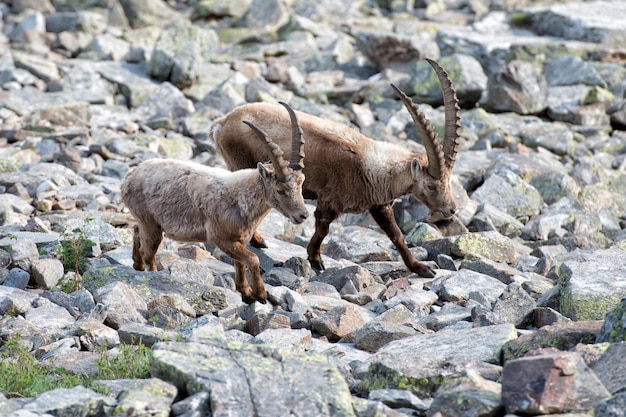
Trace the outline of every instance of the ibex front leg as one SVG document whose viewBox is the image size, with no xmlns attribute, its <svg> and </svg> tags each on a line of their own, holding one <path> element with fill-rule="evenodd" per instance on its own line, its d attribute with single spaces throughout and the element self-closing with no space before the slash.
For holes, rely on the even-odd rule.
<svg viewBox="0 0 626 417">
<path fill-rule="evenodd" d="M 396 222 L 393 213 L 391 204 L 382 206 L 374 206 L 369 210 L 376 222 L 387 235 L 395 246 L 402 258 L 405 264 L 410 271 L 417 274 L 422 277 L 431 278 L 435 276 L 434 272 L 430 267 L 423 263 L 416 260 L 409 250 L 402 232 Z"/>
<path fill-rule="evenodd" d="M 223 244 L 220 248 L 229 256 L 234 260 L 235 266 L 235 277 L 236 289 L 241 293 L 243 301 L 248 304 L 253 303 L 255 300 L 266 304 L 267 296 L 263 281 L 261 277 L 260 268 L 260 263 L 256 254 L 248 250 L 242 242 L 234 242 L 233 243 Z M 248 285 L 246 274 L 246 267 L 249 269 L 251 278 L 252 288 Z"/>
</svg>

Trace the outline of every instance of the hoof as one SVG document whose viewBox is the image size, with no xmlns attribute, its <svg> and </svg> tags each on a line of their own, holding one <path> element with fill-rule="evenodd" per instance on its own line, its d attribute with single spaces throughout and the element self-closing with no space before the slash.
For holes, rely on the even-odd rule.
<svg viewBox="0 0 626 417">
<path fill-rule="evenodd" d="M 310 261 L 310 264 L 313 269 L 318 272 L 324 271 L 325 269 L 324 264 L 320 261 Z"/>
<path fill-rule="evenodd" d="M 252 294 L 252 290 L 248 287 L 243 290 L 239 290 L 241 294 L 242 300 L 243 302 L 247 304 L 251 304 L 256 301 L 256 297 Z"/>
<path fill-rule="evenodd" d="M 421 263 L 417 265 L 414 265 L 416 266 L 410 268 L 411 272 L 418 274 L 420 277 L 427 278 L 432 278 L 436 276 L 436 274 L 433 269 L 426 265 Z"/>
<path fill-rule="evenodd" d="M 266 241 L 256 242 L 251 241 L 250 244 L 253 247 L 261 249 L 268 248 L 268 245 L 264 242 Z"/>
<path fill-rule="evenodd" d="M 254 299 L 260 303 L 265 304 L 267 303 L 267 294 L 265 290 L 263 288 L 263 291 L 259 293 L 254 295 Z"/>
</svg>

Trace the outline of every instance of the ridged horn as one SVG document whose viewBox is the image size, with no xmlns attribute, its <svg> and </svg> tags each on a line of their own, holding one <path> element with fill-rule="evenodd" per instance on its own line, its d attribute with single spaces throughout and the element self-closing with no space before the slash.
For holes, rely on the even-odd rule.
<svg viewBox="0 0 626 417">
<path fill-rule="evenodd" d="M 266 133 L 251 122 L 245 120 L 242 122 L 250 127 L 265 144 L 270 153 L 270 157 L 273 165 L 276 177 L 279 181 L 286 182 L 291 178 L 292 172 L 291 168 L 289 166 L 289 162 L 283 158 L 283 152 L 278 145 L 268 138 Z"/>
<path fill-rule="evenodd" d="M 460 131 L 461 127 L 460 120 L 460 112 L 459 101 L 453 84 L 447 72 L 436 62 L 430 59 L 426 58 L 424 59 L 432 66 L 436 73 L 442 89 L 445 117 L 443 145 L 443 149 L 445 161 L 445 165 L 449 171 L 452 169 L 458 152 L 460 137 Z"/>
<path fill-rule="evenodd" d="M 398 95 L 411 116 L 422 139 L 426 152 L 428 160 L 428 173 L 434 178 L 438 179 L 442 177 L 444 166 L 444 153 L 437 134 L 433 129 L 431 123 L 419 109 L 418 105 L 412 101 L 409 97 L 396 86 L 392 83 L 391 86 Z"/>
<path fill-rule="evenodd" d="M 295 171 L 297 171 L 304 169 L 304 146 L 303 131 L 299 123 L 295 112 L 290 105 L 281 101 L 278 103 L 282 105 L 287 109 L 291 120 L 292 132 L 292 147 L 289 162 L 289 167 Z"/>
</svg>

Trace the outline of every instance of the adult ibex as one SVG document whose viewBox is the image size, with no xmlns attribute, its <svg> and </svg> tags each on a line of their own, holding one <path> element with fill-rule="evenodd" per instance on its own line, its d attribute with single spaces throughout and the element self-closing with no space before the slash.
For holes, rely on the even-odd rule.
<svg viewBox="0 0 626 417">
<path fill-rule="evenodd" d="M 137 221 L 134 232 L 132 255 L 135 269 L 142 270 L 147 266 L 150 271 L 157 271 L 155 255 L 165 233 L 168 238 L 184 242 L 212 242 L 234 260 L 236 288 L 240 291 L 244 302 L 266 302 L 266 291 L 261 277 L 258 257 L 245 247 L 252 237 L 259 224 L 273 207 L 295 223 L 302 223 L 309 215 L 302 196 L 304 158 L 302 131 L 294 112 L 286 103 L 281 103 L 286 107 L 292 124 L 291 155 L 289 162 L 285 161 L 280 147 L 271 141 L 268 135 L 248 120 L 243 120 L 244 135 L 261 146 L 271 164 L 257 163 L 255 168 L 233 172 L 220 168 L 213 168 L 187 161 L 152 159 L 144 161 L 128 173 L 121 187 L 122 199 Z M 248 285 L 245 267 L 250 270 L 252 289 Z"/>
<path fill-rule="evenodd" d="M 329 232 L 329 225 L 342 213 L 358 213 L 368 210 L 396 247 L 408 269 L 424 277 L 434 277 L 434 272 L 430 267 L 416 260 L 407 247 L 404 237 L 393 216 L 392 204 L 397 197 L 411 193 L 429 208 L 433 220 L 451 218 L 458 210 L 451 192 L 450 180 L 459 145 L 460 110 L 453 84 L 445 70 L 434 61 L 427 59 L 436 72 L 442 89 L 445 112 L 444 139 L 441 143 L 430 122 L 411 99 L 394 85 L 392 86 L 410 114 L 422 138 L 427 154 L 413 153 L 402 147 L 373 140 L 346 126 L 303 113 L 297 113 L 306 138 L 305 149 L 307 163 L 304 171 L 306 178 L 303 188 L 304 198 L 317 199 L 315 231 L 307 247 L 308 258 L 313 268 L 320 270 L 324 268 L 321 257 L 321 243 Z M 286 116 L 276 104 L 254 103 L 240 106 L 215 122 L 210 130 L 229 169 L 237 170 L 251 167 L 268 157 L 268 151 L 251 137 L 251 133 L 243 128 L 241 120 L 250 120 L 262 128 L 283 147 L 290 137 Z M 256 232 L 251 241 L 252 245 L 262 247 L 265 243 L 260 235 Z"/>
</svg>

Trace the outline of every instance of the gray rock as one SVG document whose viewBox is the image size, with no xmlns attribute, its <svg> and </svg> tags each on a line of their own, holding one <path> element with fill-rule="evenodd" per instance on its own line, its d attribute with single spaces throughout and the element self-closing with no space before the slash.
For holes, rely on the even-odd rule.
<svg viewBox="0 0 626 417">
<path fill-rule="evenodd" d="M 40 288 L 49 289 L 55 287 L 64 274 L 64 267 L 61 261 L 57 259 L 38 259 L 31 264 L 31 272 L 35 281 Z"/>
<path fill-rule="evenodd" d="M 152 25 L 163 26 L 179 18 L 180 14 L 165 2 L 154 0 L 143 1 L 139 0 L 119 0 L 122 6 L 125 14 L 132 28 L 140 28 Z"/>
<path fill-rule="evenodd" d="M 271 345 L 296 352 L 303 352 L 308 350 L 312 338 L 311 331 L 303 328 L 294 330 L 287 328 L 271 328 L 263 331 L 251 339 L 251 343 L 262 343 Z"/>
<path fill-rule="evenodd" d="M 158 84 L 147 75 L 147 67 L 145 63 L 130 63 L 110 61 L 102 61 L 94 64 L 94 67 L 103 78 L 116 85 L 120 92 L 125 98 L 128 105 L 134 108 L 139 106 L 150 95 L 158 89 Z"/>
<path fill-rule="evenodd" d="M 314 282 L 317 281 L 330 284 L 340 291 L 350 282 L 357 291 L 362 290 L 370 286 L 376 279 L 376 277 L 366 269 L 357 265 L 339 268 L 328 269 L 318 275 L 311 277 L 310 281 Z"/>
<path fill-rule="evenodd" d="M 34 207 L 26 201 L 15 195 L 6 193 L 2 195 L 1 200 L 3 205 L 7 207 L 5 214 L 5 219 L 13 219 L 13 213 L 18 213 L 24 215 L 30 215 L 34 211 Z"/>
<path fill-rule="evenodd" d="M 555 123 L 551 124 L 542 123 L 538 123 L 527 126 L 525 130 L 521 134 L 522 143 L 533 148 L 542 147 L 547 149 L 558 155 L 565 155 L 574 153 L 576 145 L 574 139 L 574 135 L 568 127 L 562 124 Z"/>
<path fill-rule="evenodd" d="M 157 378 L 149 378 L 138 382 L 122 390 L 117 397 L 117 404 L 114 412 L 122 414 L 135 413 L 149 413 L 155 416 L 166 417 L 170 415 L 170 408 L 178 393 L 177 388 L 172 384 L 161 380 Z"/>
<path fill-rule="evenodd" d="M 311 320 L 311 326 L 313 330 L 333 341 L 337 341 L 355 331 L 372 318 L 373 315 L 367 310 L 348 304 L 349 305 L 335 307 L 330 309 L 325 313 L 316 317 Z"/>
<path fill-rule="evenodd" d="M 493 312 L 504 318 L 505 322 L 512 323 L 518 328 L 530 327 L 532 320 L 531 316 L 536 306 L 535 300 L 523 289 L 521 284 L 517 283 L 510 283 L 500 296 L 493 307 Z"/>
<path fill-rule="evenodd" d="M 524 224 L 512 216 L 489 203 L 484 203 L 479 206 L 477 211 L 471 221 L 470 226 L 473 226 L 477 232 L 486 231 L 497 231 L 503 235 L 509 237 L 515 237 L 520 235 L 524 227 Z"/>
<path fill-rule="evenodd" d="M 435 311 L 427 316 L 420 318 L 418 322 L 426 328 L 433 331 L 439 331 L 446 327 L 454 325 L 461 321 L 470 321 L 471 317 L 471 311 L 466 307 L 453 303 L 445 303 L 441 309 Z"/>
<path fill-rule="evenodd" d="M 294 274 L 291 270 L 283 267 L 276 268 L 273 268 L 264 274 L 263 277 L 264 282 L 270 285 L 277 286 L 284 286 L 295 291 L 300 291 L 305 289 L 307 285 L 307 280 Z"/>
<path fill-rule="evenodd" d="M 431 290 L 426 290 L 416 285 L 412 285 L 385 301 L 385 306 L 387 309 L 391 309 L 401 304 L 408 308 L 411 311 L 417 314 L 425 314 L 433 304 L 437 301 L 437 294 Z"/>
<path fill-rule="evenodd" d="M 11 247 L 10 253 L 11 255 L 13 265 L 22 269 L 28 272 L 30 270 L 32 263 L 38 259 L 39 255 L 36 244 L 32 241 L 26 238 L 22 239 L 17 239 L 10 243 Z"/>
<path fill-rule="evenodd" d="M 626 394 L 622 393 L 618 393 L 609 398 L 599 401 L 597 405 L 594 408 L 594 416 L 601 417 L 621 417 L 625 415 L 624 411 L 626 404 Z"/>
<path fill-rule="evenodd" d="M 523 273 L 519 270 L 501 261 L 495 261 L 479 256 L 471 255 L 465 257 L 461 262 L 460 269 L 466 269 L 490 276 L 497 279 L 503 283 L 508 285 L 519 280 Z"/>
<path fill-rule="evenodd" d="M 152 54 L 148 70 L 150 75 L 161 81 L 169 81 L 174 85 L 180 88 L 185 88 L 190 86 L 199 78 L 199 74 L 205 70 L 203 66 L 205 61 L 211 61 L 211 56 L 217 52 L 218 44 L 217 34 L 213 30 L 200 28 L 185 19 L 181 19 L 165 28 L 161 33 Z"/>
<path fill-rule="evenodd" d="M 204 314 L 220 310 L 226 306 L 226 295 L 223 289 L 200 282 L 188 281 L 176 276 L 161 272 L 141 272 L 125 266 L 113 266 L 88 270 L 83 276 L 83 284 L 87 290 L 93 291 L 102 286 L 120 281 L 125 283 L 141 293 L 146 303 L 158 294 L 165 293 L 169 294 L 174 293 L 181 294 L 190 305 L 195 309 L 198 314 Z M 145 286 L 145 282 L 150 282 L 150 287 Z"/>
<path fill-rule="evenodd" d="M 145 101 L 137 108 L 136 113 L 140 120 L 144 120 L 151 126 L 156 127 L 173 126 L 173 121 L 187 116 L 193 113 L 195 109 L 192 103 L 183 95 L 181 91 L 168 82 L 163 82 L 154 93 L 147 97 Z"/>
<path fill-rule="evenodd" d="M 577 56 L 567 55 L 549 58 L 544 62 L 544 70 L 546 79 L 548 86 L 564 86 L 578 84 L 583 84 L 593 86 L 605 86 L 604 82 L 593 66 L 587 63 Z"/>
<path fill-rule="evenodd" d="M 238 26 L 253 29 L 255 33 L 263 35 L 272 35 L 277 32 L 279 28 L 287 23 L 289 19 L 289 12 L 286 7 L 282 2 L 275 0 L 253 0 L 245 13 L 238 22 Z"/>
<path fill-rule="evenodd" d="M 7 273 L 3 283 L 4 286 L 25 290 L 30 280 L 31 276 L 29 273 L 20 268 L 13 268 Z"/>
<path fill-rule="evenodd" d="M 107 324 L 118 330 L 123 324 L 130 323 L 138 323 L 142 324 L 147 322 L 146 316 L 147 310 L 147 305 L 145 301 L 139 297 L 137 293 L 128 286 L 122 282 L 117 282 L 101 287 L 94 291 L 94 300 L 102 304 L 108 308 Z"/>
<path fill-rule="evenodd" d="M 371 61 L 378 70 L 382 70 L 387 68 L 408 72 L 425 56 L 423 49 L 417 39 L 391 32 L 382 32 L 362 31 L 355 34 L 356 47 Z"/>
<path fill-rule="evenodd" d="M 209 393 L 205 392 L 199 392 L 172 404 L 172 411 L 176 416 L 185 415 L 193 416 L 197 414 L 200 415 L 207 415 L 210 413 L 209 404 Z"/>
<path fill-rule="evenodd" d="M 498 73 L 489 78 L 487 94 L 484 105 L 489 108 L 496 111 L 513 111 L 522 114 L 535 114 L 540 112 L 546 108 L 547 104 L 547 84 L 545 79 L 541 72 L 533 64 L 522 61 L 512 61 L 506 67 L 501 69 Z"/>
<path fill-rule="evenodd" d="M 207 17 L 241 17 L 251 5 L 252 0 L 247 0 L 236 2 L 217 2 L 210 0 L 200 0 L 194 5 L 189 18 L 193 20 L 201 19 Z"/>
<path fill-rule="evenodd" d="M 619 272 L 624 266 L 622 260 L 622 251 L 614 249 L 606 250 L 594 251 L 592 257 L 589 252 L 581 251 L 575 253 L 571 259 L 561 264 L 559 268 L 560 312 L 564 315 L 574 320 L 601 320 L 624 296 L 621 290 L 620 277 L 622 276 Z M 610 272 L 606 270 L 607 265 L 611 265 Z"/>
<path fill-rule="evenodd" d="M 151 324 L 132 322 L 128 322 L 123 324 L 117 329 L 120 341 L 120 342 L 129 344 L 138 345 L 140 344 L 149 347 L 160 341 L 171 340 L 179 335 L 177 332 L 166 330 Z"/>
<path fill-rule="evenodd" d="M 94 37 L 91 41 L 80 53 L 77 58 L 97 61 L 108 60 L 119 61 L 124 59 L 129 55 L 131 48 L 130 44 L 124 40 L 107 33 L 105 33 Z"/>
<path fill-rule="evenodd" d="M 457 380 L 438 390 L 430 406 L 429 410 L 437 410 L 444 415 L 467 415 L 464 413 L 473 413 L 485 415 L 503 413 L 503 407 L 500 399 L 501 395 L 501 389 L 500 384 L 486 379 L 476 374 L 474 369 L 467 370 L 467 375 L 460 376 Z"/>
<path fill-rule="evenodd" d="M 77 413 L 83 415 L 90 415 L 103 414 L 105 409 L 114 405 L 115 401 L 90 389 L 80 386 L 72 388 L 58 388 L 41 394 L 35 397 L 29 402 L 22 407 L 23 410 L 38 413 L 46 413 L 54 415 L 62 414 Z"/>
<path fill-rule="evenodd" d="M 499 325 L 450 331 L 446 330 L 432 334 L 419 334 L 391 342 L 379 349 L 373 357 L 364 363 L 369 367 L 363 376 L 362 388 L 368 391 L 367 387 L 379 386 L 383 384 L 388 388 L 400 388 L 407 389 L 419 396 L 432 396 L 442 383 L 453 373 L 457 372 L 471 362 L 499 363 L 499 348 L 503 342 L 516 337 L 515 328 L 510 324 Z M 444 361 L 449 370 L 444 372 L 441 367 Z M 462 346 L 455 342 L 461 339 L 465 341 Z"/>
<path fill-rule="evenodd" d="M 380 390 L 374 390 L 369 392 L 368 398 L 371 400 L 379 401 L 394 409 L 401 408 L 407 408 L 421 411 L 424 412 L 429 408 L 420 399 L 408 391 L 392 389 L 382 389 Z"/>
<path fill-rule="evenodd" d="M 523 334 L 517 338 L 506 342 L 502 347 L 503 360 L 506 362 L 512 359 L 527 356 L 533 356 L 528 352 L 548 348 L 552 348 L 562 351 L 574 351 L 574 347 L 578 344 L 594 344 L 603 322 L 594 320 L 591 321 L 565 321 L 552 325 L 545 326 L 535 331 Z"/>
<path fill-rule="evenodd" d="M 624 314 L 624 308 L 626 303 L 623 298 L 619 303 L 610 309 L 605 316 L 602 327 L 597 338 L 597 343 L 616 342 L 626 341 L 626 317 Z"/>
<path fill-rule="evenodd" d="M 458 54 L 443 57 L 438 61 L 442 67 L 446 69 L 450 77 L 454 80 L 454 84 L 461 106 L 466 106 L 470 107 L 480 101 L 481 97 L 487 86 L 488 80 L 479 62 L 472 55 Z M 425 102 L 432 105 L 441 105 L 442 101 L 439 83 L 436 75 L 426 62 L 419 62 L 414 68 L 414 86 L 417 102 Z"/>
<path fill-rule="evenodd" d="M 356 347 L 365 351 L 374 353 L 383 346 L 392 341 L 414 335 L 418 332 L 409 325 L 395 323 L 382 320 L 377 320 L 365 324 L 357 330 L 354 336 L 354 342 Z"/>
<path fill-rule="evenodd" d="M 483 257 L 495 262 L 514 263 L 517 254 L 516 251 L 520 248 L 515 246 L 512 240 L 500 234 L 496 231 L 489 231 L 485 232 L 479 232 L 472 234 L 460 234 L 453 242 L 451 248 L 451 254 L 461 257 L 476 256 Z"/>
<path fill-rule="evenodd" d="M 381 232 L 376 231 L 357 226 L 347 226 L 327 237 L 326 242 L 326 247 L 324 254 L 336 260 L 345 259 L 358 263 L 374 259 L 379 260 L 393 260 L 393 255 L 390 246 L 392 245 L 385 239 L 381 239 Z"/>
<path fill-rule="evenodd" d="M 613 18 L 624 13 L 624 3 L 617 1 L 595 1 L 588 3 L 576 4 L 571 7 L 563 7 L 564 5 L 553 5 L 546 8 L 539 8 L 532 13 L 531 18 L 533 29 L 540 33 L 563 38 L 601 43 L 609 47 L 618 45 L 620 41 L 624 39 L 624 28 Z"/>
<path fill-rule="evenodd" d="M 58 12 L 46 15 L 46 31 L 54 33 L 82 31 L 92 35 L 100 34 L 106 29 L 107 23 L 107 16 L 93 11 L 83 10 L 79 11 Z"/>
<path fill-rule="evenodd" d="M 524 182 L 521 178 L 511 171 L 505 171 L 492 174 L 485 181 L 471 196 L 476 201 L 483 204 L 490 204 L 500 208 L 510 215 L 519 218 L 525 216 L 531 216 L 539 213 L 543 205 L 543 201 L 538 191 L 532 186 Z"/>
<path fill-rule="evenodd" d="M 187 387 L 191 395 L 202 390 L 210 393 L 210 403 L 213 416 L 228 413 L 232 415 L 248 416 L 254 408 L 259 416 L 269 416 L 293 413 L 304 416 L 354 416 L 348 386 L 327 357 L 301 353 L 279 352 L 267 345 L 242 344 L 231 342 L 228 348 L 219 341 L 204 344 L 171 342 L 157 344 L 154 348 L 154 357 L 157 363 L 155 377 L 171 381 L 170 375 L 175 372 L 180 388 Z M 318 395 L 314 397 L 307 395 L 313 389 Z M 202 369 L 212 370 L 205 373 Z"/>
<path fill-rule="evenodd" d="M 21 20 L 13 24 L 13 28 L 8 31 L 8 35 L 11 40 L 15 42 L 24 42 L 25 40 L 26 32 L 39 33 L 46 33 L 45 20 L 43 13 L 36 11 L 31 11 L 20 16 Z"/>
<path fill-rule="evenodd" d="M 431 286 L 431 290 L 436 292 L 442 300 L 451 301 L 458 301 L 468 299 L 471 291 L 480 291 L 493 303 L 502 293 L 506 287 L 500 280 L 474 271 L 462 269 L 446 277 L 442 277 L 441 281 L 436 279 Z"/>
<path fill-rule="evenodd" d="M 626 384 L 626 369 L 623 355 L 626 348 L 626 343 L 623 341 L 610 343 L 607 349 L 602 354 L 597 361 L 590 365 L 591 369 L 610 393 L 614 395 L 622 391 Z"/>
<path fill-rule="evenodd" d="M 33 325 L 40 328 L 51 329 L 61 329 L 74 323 L 74 319 L 65 308 L 49 303 L 44 303 L 44 304 L 35 308 L 28 310 L 25 315 L 25 318 Z"/>
</svg>

